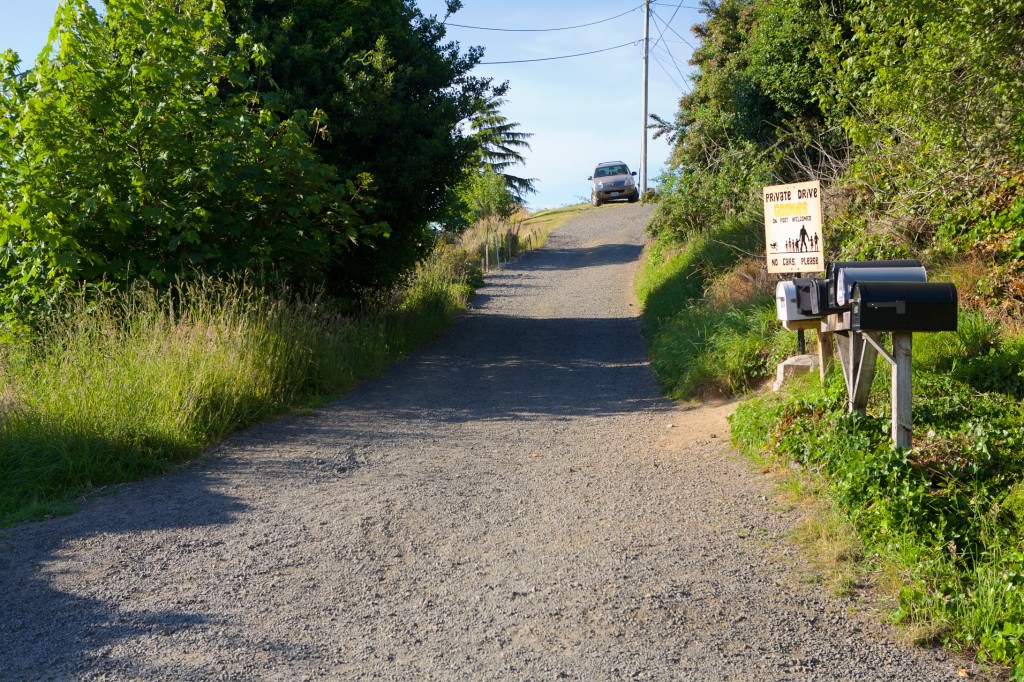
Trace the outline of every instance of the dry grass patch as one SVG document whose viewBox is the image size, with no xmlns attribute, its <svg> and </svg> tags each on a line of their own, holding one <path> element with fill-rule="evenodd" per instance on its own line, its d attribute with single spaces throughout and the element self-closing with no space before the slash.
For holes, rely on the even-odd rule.
<svg viewBox="0 0 1024 682">
<path fill-rule="evenodd" d="M 822 574 L 825 581 L 833 593 L 843 596 L 851 595 L 863 582 L 864 573 L 863 562 L 863 545 L 855 529 L 836 509 L 827 507 L 821 501 L 809 504 L 808 512 L 793 531 L 793 538 L 803 547 L 817 570 Z"/>
<path fill-rule="evenodd" d="M 829 504 L 821 480 L 801 469 L 795 468 L 785 460 L 762 461 L 760 463 L 761 471 L 773 479 L 779 492 L 778 502 L 803 511 L 802 516 L 793 529 L 791 537 L 803 551 L 824 584 L 837 596 L 849 596 L 866 583 L 866 568 L 863 543 L 856 529 L 838 508 Z"/>
<path fill-rule="evenodd" d="M 773 296 L 779 277 L 766 272 L 763 258 L 744 257 L 732 269 L 712 279 L 706 289 L 704 299 L 714 310 L 725 310 L 754 301 L 766 294 Z"/>
<path fill-rule="evenodd" d="M 582 214 L 595 209 L 590 204 L 581 204 L 554 209 L 540 211 L 521 220 L 523 233 L 531 235 L 535 244 L 534 248 L 538 248 L 544 244 L 552 232 L 574 218 Z"/>
</svg>

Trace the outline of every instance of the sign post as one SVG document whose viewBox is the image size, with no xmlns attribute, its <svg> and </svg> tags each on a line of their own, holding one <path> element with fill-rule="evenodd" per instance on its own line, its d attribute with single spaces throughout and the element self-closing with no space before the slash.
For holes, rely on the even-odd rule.
<svg viewBox="0 0 1024 682">
<path fill-rule="evenodd" d="M 824 241 L 822 231 L 821 193 L 819 180 L 807 182 L 765 187 L 763 191 L 767 265 L 769 273 L 816 273 L 824 270 Z"/>
<path fill-rule="evenodd" d="M 770 186 L 763 189 L 767 268 L 768 273 L 815 273 L 824 270 L 824 241 L 822 231 L 821 193 L 819 180 L 807 182 Z M 803 329 L 797 331 L 798 354 L 804 354 L 806 350 Z M 830 338 L 822 338 L 819 331 L 819 357 L 825 344 L 830 342 Z M 824 376 L 825 367 L 822 359 L 819 369 Z"/>
</svg>

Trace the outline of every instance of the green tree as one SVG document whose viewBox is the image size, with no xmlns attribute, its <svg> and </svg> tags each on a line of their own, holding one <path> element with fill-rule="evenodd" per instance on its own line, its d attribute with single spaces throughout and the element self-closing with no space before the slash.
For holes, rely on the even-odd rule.
<svg viewBox="0 0 1024 682">
<path fill-rule="evenodd" d="M 534 135 L 517 130 L 520 124 L 508 120 L 499 110 L 505 102 L 501 97 L 493 97 L 488 99 L 472 118 L 470 124 L 472 135 L 480 147 L 480 162 L 486 168 L 498 174 L 504 181 L 516 203 L 521 204 L 525 203 L 525 195 L 536 192 L 535 180 L 512 175 L 506 172 L 512 166 L 526 162 L 522 151 L 531 149 L 528 140 Z"/>
<path fill-rule="evenodd" d="M 442 217 L 450 189 L 459 183 L 477 143 L 457 131 L 460 123 L 468 119 L 492 91 L 489 80 L 468 75 L 483 53 L 477 47 L 462 55 L 456 42 L 445 42 L 445 27 L 437 19 L 423 15 L 412 0 L 296 0 L 290 3 L 271 0 L 228 0 L 229 16 L 237 31 L 251 33 L 258 41 L 267 45 L 273 57 L 267 72 L 280 91 L 285 112 L 318 109 L 326 112 L 330 133 L 315 143 L 324 161 L 336 167 L 342 177 L 372 175 L 376 189 L 376 216 L 390 226 L 388 240 L 362 244 L 333 262 L 329 277 L 338 291 L 365 286 L 387 286 L 427 252 L 435 234 L 429 223 Z M 449 2 L 449 12 L 459 9 L 459 2 Z"/>
<path fill-rule="evenodd" d="M 291 279 L 315 284 L 338 255 L 377 231 L 364 214 L 368 179 L 340 182 L 334 168 L 319 162 L 311 143 L 323 134 L 323 115 L 294 113 L 287 121 L 278 120 L 273 94 L 257 88 L 266 53 L 248 37 L 233 38 L 219 2 L 200 0 L 110 0 L 102 19 L 85 0 L 69 0 L 60 4 L 47 47 L 30 73 L 17 75 L 18 57 L 9 51 L 3 55 L 0 121 L 8 141 L 0 152 L 0 261 L 7 273 L 0 288 L 7 306 L 49 299 L 71 286 L 125 283 L 138 275 L 160 286 L 193 270 L 210 273 L 246 270 L 273 270 Z"/>
<path fill-rule="evenodd" d="M 753 226 L 758 216 L 760 188 L 764 185 L 823 176 L 830 179 L 845 168 L 846 137 L 828 126 L 817 96 L 825 74 L 819 55 L 820 37 L 831 25 L 817 0 L 704 0 L 701 7 L 706 19 L 692 29 L 701 42 L 690 61 L 697 68 L 691 92 L 682 96 L 674 120 L 654 119 L 655 134 L 667 136 L 672 144 L 671 169 L 662 179 L 662 197 L 653 222 L 655 230 L 681 240 L 694 231 L 708 229 L 737 214 Z"/>
<path fill-rule="evenodd" d="M 681 239 L 694 231 L 707 229 L 728 215 L 744 211 L 750 204 L 752 187 L 769 177 L 773 163 L 769 157 L 775 137 L 777 120 L 772 102 L 748 71 L 749 55 L 746 49 L 756 22 L 752 0 L 724 0 L 718 3 L 702 2 L 707 19 L 692 30 L 702 43 L 693 53 L 691 63 L 697 68 L 692 91 L 682 96 L 673 124 L 661 120 L 659 134 L 668 134 L 674 143 L 670 159 L 671 171 L 663 178 L 660 202 L 653 223 L 654 229 Z"/>
<path fill-rule="evenodd" d="M 855 146 L 855 161 L 847 180 L 862 196 L 863 226 L 885 226 L 884 232 L 863 229 L 881 243 L 899 248 L 929 243 L 937 226 L 947 222 L 969 226 L 987 198 L 1001 183 L 1024 173 L 1024 4 L 1021 0 L 965 0 L 956 3 L 942 2 L 851 0 L 830 33 L 828 86 L 820 88 L 829 113 L 847 129 Z M 996 204 L 1005 206 L 1017 190 L 1009 189 Z"/>
</svg>

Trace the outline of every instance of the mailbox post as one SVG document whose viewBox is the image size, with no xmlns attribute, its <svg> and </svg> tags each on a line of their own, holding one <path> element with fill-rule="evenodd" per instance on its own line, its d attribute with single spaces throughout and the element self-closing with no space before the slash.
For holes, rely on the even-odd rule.
<svg viewBox="0 0 1024 682">
<path fill-rule="evenodd" d="M 835 337 L 848 395 L 848 410 L 864 413 L 880 354 L 892 365 L 892 439 L 898 447 L 910 448 L 912 428 L 912 332 L 956 331 L 958 308 L 955 286 L 945 283 L 930 283 L 921 261 L 911 259 L 897 260 L 824 262 L 820 182 L 810 182 L 771 186 L 763 188 L 766 266 L 769 273 L 818 273 L 825 264 L 825 278 L 805 277 L 779 283 L 776 290 L 777 314 L 784 328 L 798 333 L 798 347 L 803 354 L 803 331 L 816 328 L 818 336 L 820 376 L 824 379 L 832 360 L 832 342 Z M 882 344 L 882 333 L 891 335 L 892 352 Z"/>
<path fill-rule="evenodd" d="M 892 440 L 897 447 L 910 448 L 912 440 L 912 332 L 956 331 L 958 318 L 957 292 L 954 284 L 927 282 L 927 273 L 918 260 L 829 262 L 825 278 L 804 278 L 780 283 L 777 288 L 778 316 L 787 329 L 807 328 L 814 323 L 818 330 L 821 374 L 823 378 L 831 358 L 831 337 L 835 335 L 848 396 L 849 412 L 865 412 L 879 354 L 892 365 Z M 892 351 L 887 350 L 881 335 L 887 333 L 891 336 Z"/>
</svg>

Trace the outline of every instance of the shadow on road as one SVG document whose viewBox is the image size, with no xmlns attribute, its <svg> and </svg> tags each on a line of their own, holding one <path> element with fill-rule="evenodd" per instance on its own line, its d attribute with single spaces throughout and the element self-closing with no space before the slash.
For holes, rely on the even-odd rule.
<svg viewBox="0 0 1024 682">
<path fill-rule="evenodd" d="M 125 595 L 114 594 L 99 580 L 88 597 L 61 590 L 61 573 L 97 567 L 69 565 L 63 560 L 78 547 L 95 542 L 109 543 L 110 537 L 172 529 L 188 529 L 231 522 L 246 507 L 236 499 L 213 490 L 222 478 L 233 474 L 231 462 L 217 462 L 216 471 L 189 470 L 142 485 L 128 485 L 109 496 L 92 500 L 88 512 L 0 532 L 3 551 L 0 555 L 0 645 L 0 680 L 54 679 L 51 670 L 89 669 L 88 661 L 106 647 L 121 641 L 168 634 L 205 625 L 209 619 L 186 606 L 179 609 L 153 608 L 143 611 L 124 612 L 116 606 Z M 113 570 L 157 574 L 170 562 L 188 561 L 187 552 L 207 553 L 210 547 L 192 546 L 180 541 L 142 555 L 113 543 L 114 549 L 103 557 Z M 179 667 L 173 675 L 187 672 Z"/>
<path fill-rule="evenodd" d="M 629 264 L 639 258 L 641 246 L 621 243 L 579 248 L 550 248 L 527 256 L 522 267 L 515 265 L 494 274 L 473 306 L 480 309 L 460 319 L 448 335 L 313 416 L 293 414 L 232 436 L 233 448 L 246 456 L 213 459 L 145 484 L 124 486 L 116 495 L 91 501 L 85 513 L 0 532 L 0 656 L 0 679 L 47 679 L 47 670 L 76 670 L 86 676 L 106 648 L 130 639 L 145 647 L 146 638 L 217 626 L 204 604 L 177 603 L 166 594 L 128 595 L 113 594 L 102 582 L 103 571 L 131 571 L 159 576 L 169 562 L 192 561 L 208 570 L 203 580 L 221 580 L 214 567 L 224 549 L 206 545 L 196 529 L 231 523 L 249 509 L 246 503 L 230 495 L 224 481 L 240 481 L 258 466 L 262 476 L 285 484 L 289 479 L 311 483 L 343 476 L 361 463 L 337 447 L 342 441 L 388 440 L 394 434 L 366 432 L 365 424 L 386 415 L 399 431 L 429 433 L 435 423 L 584 417 L 672 409 L 656 389 L 636 317 L 517 317 L 514 297 L 549 285 L 530 280 L 534 272 Z M 61 572 L 72 574 L 80 569 L 100 578 L 90 589 L 68 591 Z M 193 676 L 210 670 L 198 661 L 178 661 L 165 671 L 168 678 Z M 154 533 L 151 541 L 120 543 L 120 536 Z M 275 459 L 275 454 L 286 448 L 305 450 L 307 454 Z M 155 671 L 131 671 L 132 661 L 121 662 L 128 676 L 145 676 Z M 78 567 L 68 557 L 91 557 L 96 565 Z M 509 301 L 511 310 L 494 311 L 492 305 Z M 246 458 L 260 452 L 257 466 Z M 607 287 L 603 272 L 593 275 Z M 93 543 L 104 551 L 87 551 Z"/>
<path fill-rule="evenodd" d="M 537 257 L 530 264 L 532 270 L 567 270 L 591 267 L 626 264 L 636 262 L 642 251 L 642 246 L 637 244 L 623 243 L 613 243 L 589 247 L 562 248 L 548 247 L 537 253 Z"/>
<path fill-rule="evenodd" d="M 439 343 L 339 404 L 345 411 L 389 412 L 397 419 L 440 419 L 452 421 L 523 419 L 609 415 L 671 408 L 654 384 L 636 318 L 527 318 L 481 315 L 463 319 L 445 343 Z"/>
</svg>

